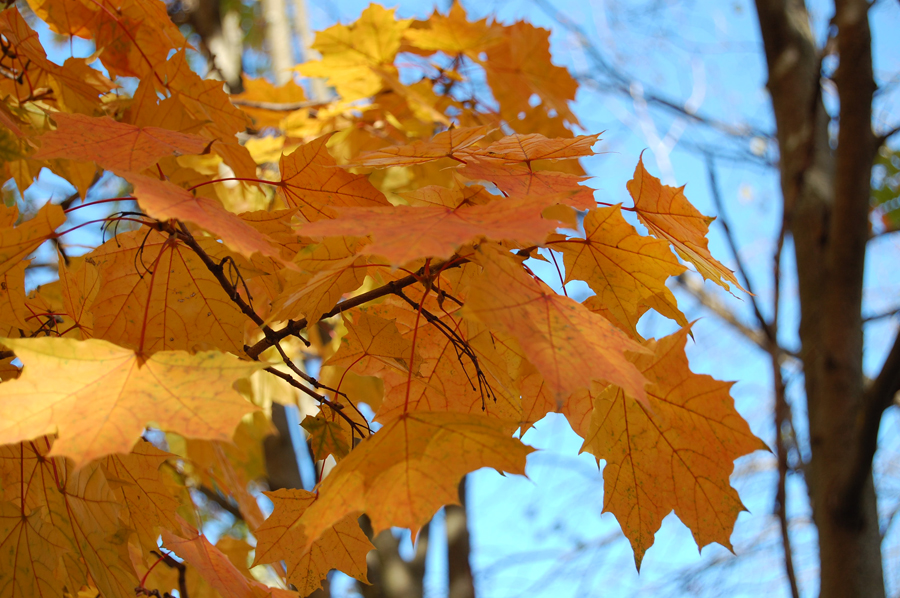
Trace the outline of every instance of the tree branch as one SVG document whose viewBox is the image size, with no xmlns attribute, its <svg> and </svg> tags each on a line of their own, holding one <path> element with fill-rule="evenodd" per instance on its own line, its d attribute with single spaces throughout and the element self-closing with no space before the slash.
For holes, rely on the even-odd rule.
<svg viewBox="0 0 900 598">
<path fill-rule="evenodd" d="M 392 294 L 420 281 L 425 274 L 424 266 L 416 272 L 405 277 L 390 282 L 384 285 L 341 302 L 319 318 L 323 320 L 347 310 L 386 296 Z M 265 350 L 286 337 L 298 334 L 309 325 L 306 319 L 290 320 L 284 327 L 261 340 L 245 351 L 251 358 L 256 359 Z M 431 265 L 431 271 L 439 271 L 460 266 L 468 261 L 457 256 L 446 262 Z"/>
</svg>

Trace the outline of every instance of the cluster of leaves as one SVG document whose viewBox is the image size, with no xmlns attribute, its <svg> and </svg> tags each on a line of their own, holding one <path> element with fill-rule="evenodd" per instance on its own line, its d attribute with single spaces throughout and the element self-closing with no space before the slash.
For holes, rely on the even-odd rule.
<svg viewBox="0 0 900 598">
<path fill-rule="evenodd" d="M 663 186 L 639 164 L 628 187 L 634 207 L 596 203 L 576 159 L 591 154 L 598 135 L 573 136 L 575 80 L 549 60 L 548 32 L 524 23 L 469 22 L 460 6 L 424 21 L 398 20 L 391 10 L 372 5 L 355 24 L 333 26 L 315 39 L 323 60 L 297 67 L 307 77 L 326 77 L 339 97 L 314 109 L 279 111 L 273 104 L 303 102 L 302 87 L 249 79 L 244 93 L 233 98 L 189 68 L 190 47 L 156 0 L 27 0 L 53 32 L 94 40 L 95 57 L 50 62 L 35 33 L 15 6 L 0 13 L 3 167 L 22 191 L 46 168 L 76 189 L 62 205 L 48 203 L 23 222 L 15 206 L 0 208 L 0 362 L 0 597 L 70 594 L 120 596 L 179 590 L 181 595 L 263 596 L 313 592 L 332 568 L 365 581 L 368 541 L 356 521 L 365 512 L 376 532 L 396 525 L 417 531 L 442 505 L 455 502 L 461 476 L 484 466 L 523 475 L 529 448 L 516 438 L 549 412 L 561 412 L 585 441 L 583 449 L 606 461 L 604 508 L 617 516 L 640 561 L 665 516 L 674 509 L 701 545 L 725 544 L 742 505 L 728 481 L 735 458 L 763 447 L 734 409 L 728 384 L 691 372 L 683 350 L 690 328 L 664 282 L 685 270 L 671 249 L 725 289 L 738 282 L 707 250 L 708 219 L 692 208 L 680 189 Z M 274 513 L 265 519 L 249 486 L 264 475 L 260 446 L 272 400 L 296 405 L 302 396 L 317 406 L 303 422 L 318 460 L 331 456 L 337 463 L 314 489 L 273 491 Z M 210 545 L 194 503 L 206 496 L 232 502 L 255 542 L 255 577 L 247 568 L 249 545 L 228 536 Z M 583 279 L 596 294 L 582 304 L 558 293 L 531 273 L 526 258 L 559 260 L 564 283 Z M 59 280 L 26 293 L 27 257 L 46 241 L 59 248 Z M 658 340 L 640 338 L 636 323 L 651 308 L 681 324 L 681 332 Z M 100 227 L 113 238 L 74 258 L 76 231 Z M 112 176 L 128 182 L 128 196 L 96 198 Z M 95 204 L 126 209 L 78 223 L 79 210 Z M 640 235 L 621 215 L 632 210 L 653 236 Z M 306 362 L 324 360 L 319 378 L 307 374 Z M 121 93 L 127 78 L 137 78 L 133 95 Z M 359 406 L 374 411 L 377 433 Z"/>
</svg>

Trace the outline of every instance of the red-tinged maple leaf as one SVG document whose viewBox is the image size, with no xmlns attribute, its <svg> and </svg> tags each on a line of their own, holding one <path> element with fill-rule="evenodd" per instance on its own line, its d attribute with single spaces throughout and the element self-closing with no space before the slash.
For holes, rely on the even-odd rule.
<svg viewBox="0 0 900 598">
<path fill-rule="evenodd" d="M 600 134 L 562 138 L 549 139 L 543 135 L 535 133 L 523 135 L 517 134 L 505 137 L 484 148 L 471 148 L 466 150 L 461 154 L 497 159 L 509 163 L 522 162 L 526 164 L 537 160 L 551 160 L 568 159 L 593 155 L 592 146 L 598 141 Z"/>
<path fill-rule="evenodd" d="M 450 158 L 482 139 L 491 131 L 487 126 L 453 128 L 438 134 L 428 141 L 421 141 L 408 145 L 392 146 L 359 155 L 349 166 L 385 167 L 390 166 L 406 166 L 420 164 L 444 158 Z"/>
<path fill-rule="evenodd" d="M 562 400 L 576 390 L 589 388 L 593 380 L 601 380 L 623 387 L 642 401 L 646 379 L 625 356 L 625 352 L 647 352 L 642 346 L 630 339 L 607 320 L 588 311 L 585 307 L 569 298 L 556 294 L 544 284 L 529 276 L 512 256 L 500 248 L 483 245 L 476 258 L 485 270 L 473 283 L 462 314 L 482 322 L 490 329 L 496 329 L 515 338 L 530 361 L 541 374 L 557 400 Z"/>
<path fill-rule="evenodd" d="M 609 387 L 595 399 L 590 425 L 582 449 L 607 462 L 604 472 L 604 510 L 615 514 L 632 545 L 638 567 L 664 517 L 672 510 L 691 530 L 700 548 L 714 541 L 730 548 L 729 538 L 738 514 L 744 507 L 729 481 L 735 459 L 766 447 L 752 432 L 735 409 L 729 390 L 732 384 L 691 372 L 684 351 L 689 328 L 683 329 L 658 341 L 651 340 L 644 343 L 654 353 L 636 356 L 635 363 L 649 381 L 646 403 L 639 403 L 621 389 Z"/>
<path fill-rule="evenodd" d="M 618 206 L 591 210 L 585 217 L 583 225 L 585 233 L 585 239 L 560 237 L 550 242 L 549 247 L 563 252 L 567 282 L 577 279 L 585 281 L 597 295 L 596 301 L 605 307 L 613 322 L 631 332 L 630 323 L 638 321 L 640 308 L 645 305 L 685 326 L 688 322 L 677 306 L 677 301 L 665 284 L 667 278 L 683 273 L 685 269 L 671 252 L 666 242 L 638 235 L 634 228 L 625 221 Z"/>
<path fill-rule="evenodd" d="M 102 340 L 77 341 L 53 338 L 0 340 L 12 349 L 25 365 L 24 373 L 16 380 L 4 383 L 4 399 L 0 407 L 0 443 L 12 443 L 54 433 L 59 434 L 51 454 L 71 457 L 79 468 L 96 458 L 115 453 L 126 454 L 131 450 L 148 423 L 154 422 L 162 428 L 195 438 L 229 440 L 241 416 L 258 409 L 232 389 L 233 382 L 265 367 L 259 362 L 245 362 L 219 352 L 208 352 L 191 355 L 181 351 L 156 353 L 149 359 Z"/>
<path fill-rule="evenodd" d="M 307 548 L 302 526 L 299 522 L 303 514 L 316 500 L 316 493 L 301 490 L 282 489 L 265 493 L 273 502 L 274 512 L 256 532 L 258 542 L 254 564 L 267 563 L 284 560 L 287 565 L 288 579 L 300 592 L 301 597 L 309 595 L 321 587 L 321 583 L 331 569 L 336 569 L 364 583 L 368 583 L 366 556 L 374 547 L 360 528 L 355 515 L 348 515 L 327 530 Z"/>
<path fill-rule="evenodd" d="M 159 471 L 160 466 L 172 455 L 158 449 L 145 440 L 140 440 L 128 455 L 112 455 L 100 460 L 103 472 L 119 503 L 122 507 L 120 514 L 134 530 L 143 549 L 147 552 L 157 549 L 158 528 L 177 529 L 179 524 L 175 514 L 180 504 L 166 484 Z"/>
<path fill-rule="evenodd" d="M 514 240 L 525 245 L 537 245 L 543 243 L 549 233 L 556 229 L 557 222 L 543 218 L 543 211 L 556 200 L 548 196 L 539 197 L 503 198 L 486 205 L 463 205 L 457 208 L 420 206 L 399 206 L 387 208 L 342 208 L 337 210 L 338 218 L 331 220 L 322 220 L 299 227 L 298 232 L 304 236 L 321 237 L 348 236 L 371 236 L 372 242 L 359 250 L 367 254 L 381 256 L 397 267 L 419 258 L 430 257 L 448 259 L 463 245 L 485 238 L 495 240 Z"/>
<path fill-rule="evenodd" d="M 241 312 L 195 253 L 175 238 L 156 232 L 133 231 L 120 234 L 85 257 L 86 265 L 96 265 L 100 271 L 102 285 L 91 306 L 94 336 L 149 354 L 161 350 L 208 350 L 213 348 L 238 354 L 242 351 L 244 319 Z"/>
<path fill-rule="evenodd" d="M 0 228 L 0 276 L 16 266 L 29 254 L 36 249 L 45 241 L 52 238 L 54 232 L 66 219 L 62 208 L 57 205 L 46 203 L 33 218 L 14 228 Z M 1 211 L 16 213 L 15 209 L 0 207 Z"/>
<path fill-rule="evenodd" d="M 326 146 L 329 136 L 324 136 L 301 146 L 291 153 L 283 156 L 280 163 L 281 180 L 279 188 L 289 206 L 299 208 L 301 214 L 308 220 L 318 220 L 325 216 L 321 209 L 327 206 L 390 206 L 382 193 L 373 186 L 366 177 L 349 173 L 338 167 L 334 159 L 328 152 Z"/>
<path fill-rule="evenodd" d="M 579 184 L 590 178 L 552 170 L 535 170 L 529 166 L 512 163 L 508 164 L 500 160 L 481 157 L 477 159 L 471 156 L 466 159 L 467 164 L 459 170 L 460 174 L 471 180 L 488 181 L 508 195 L 555 195 L 563 199 L 564 203 L 580 210 L 596 208 L 596 202 L 593 196 L 594 190 Z"/>
<path fill-rule="evenodd" d="M 510 421 L 520 421 L 521 409 L 518 390 L 508 372 L 509 366 L 505 357 L 498 352 L 491 332 L 481 323 L 462 319 L 456 309 L 451 313 L 437 306 L 441 327 L 417 316 L 417 312 L 404 304 L 389 312 L 399 324 L 403 321 L 403 335 L 407 340 L 415 337 L 417 354 L 421 360 L 411 378 L 407 372 L 385 371 L 382 375 L 385 387 L 385 400 L 376 412 L 376 421 L 388 421 L 408 411 L 444 411 L 485 415 Z"/>
<path fill-rule="evenodd" d="M 267 237 L 245 222 L 235 214 L 227 211 L 219 201 L 196 195 L 169 182 L 130 172 L 117 173 L 134 185 L 134 195 L 143 209 L 151 216 L 159 220 L 178 219 L 193 223 L 218 236 L 230 247 L 248 258 L 255 252 L 278 259 L 281 257 L 280 252 Z"/>
<path fill-rule="evenodd" d="M 707 238 L 708 226 L 715 218 L 704 216 L 691 205 L 684 195 L 684 186 L 678 188 L 661 185 L 660 180 L 647 172 L 641 158 L 636 168 L 633 179 L 627 183 L 628 190 L 634 200 L 636 211 L 641 222 L 656 236 L 669 242 L 682 258 L 694 264 L 702 276 L 730 291 L 729 283 L 744 291 L 733 272 L 725 267 L 713 257 L 709 251 Z"/>
<path fill-rule="evenodd" d="M 186 58 L 185 50 L 181 49 L 167 60 L 158 62 L 158 72 L 165 81 L 164 90 L 179 101 L 184 108 L 195 120 L 210 123 L 207 128 L 223 141 L 232 140 L 235 133 L 245 130 L 250 123 L 249 116 L 231 103 L 229 96 L 223 91 L 223 82 L 204 79 L 191 70 Z M 165 5 L 160 2 L 153 2 L 164 9 Z"/>
<path fill-rule="evenodd" d="M 164 529 L 160 531 L 163 544 L 197 571 L 222 598 L 296 598 L 296 593 L 276 588 L 271 588 L 256 580 L 245 577 L 226 555 L 208 541 L 206 537 L 188 529 L 180 530 L 190 538 L 184 538 Z"/>
<path fill-rule="evenodd" d="M 484 466 L 511 473 L 524 473 L 526 456 L 534 450 L 510 436 L 516 425 L 475 415 L 443 412 L 411 412 L 388 422 L 376 433 L 359 444 L 345 459 L 341 460 L 318 487 L 318 498 L 297 522 L 304 543 L 298 550 L 307 548 L 331 527 L 349 515 L 364 512 L 369 515 L 375 533 L 393 526 L 410 528 L 415 535 L 441 505 L 458 503 L 458 483 L 464 475 Z"/>
<path fill-rule="evenodd" d="M 155 164 L 161 157 L 191 154 L 202 154 L 208 152 L 212 142 L 202 137 L 150 126 L 140 127 L 116 121 L 108 117 L 92 117 L 79 114 L 55 113 L 53 117 L 57 124 L 57 130 L 44 134 L 40 139 L 42 148 L 32 156 L 36 159 L 69 158 L 68 159 L 93 161 L 106 170 L 119 170 L 139 172 Z"/>
<path fill-rule="evenodd" d="M 120 507 L 99 465 L 91 462 L 77 471 L 68 460 L 50 457 L 51 438 L 43 437 L 28 442 L 0 446 L 0 477 L 4 484 L 3 502 L 0 506 L 0 597 L 61 596 L 63 587 L 81 587 L 90 584 L 104 596 L 130 596 L 138 581 L 127 553 L 127 539 L 129 532 L 121 527 L 118 515 Z"/>
</svg>

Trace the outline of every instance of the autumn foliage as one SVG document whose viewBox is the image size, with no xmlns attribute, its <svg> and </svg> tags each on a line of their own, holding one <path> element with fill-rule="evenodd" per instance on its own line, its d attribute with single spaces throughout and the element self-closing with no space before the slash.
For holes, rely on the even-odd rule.
<svg viewBox="0 0 900 598">
<path fill-rule="evenodd" d="M 181 595 L 260 596 L 310 594 L 332 568 L 365 581 L 368 540 L 356 521 L 365 512 L 376 532 L 396 525 L 418 531 L 442 505 L 456 502 L 459 479 L 482 466 L 522 475 L 531 449 L 516 437 L 550 412 L 563 413 L 595 458 L 606 461 L 604 509 L 616 515 L 640 562 L 665 516 L 673 509 L 701 545 L 728 542 L 741 502 L 728 483 L 734 459 L 764 446 L 735 411 L 728 384 L 690 372 L 684 350 L 691 329 L 665 282 L 685 270 L 676 255 L 725 289 L 738 282 L 707 250 L 708 223 L 678 189 L 661 185 L 638 160 L 627 205 L 596 202 L 577 159 L 592 154 L 599 135 L 573 136 L 575 80 L 550 60 L 547 31 L 528 25 L 469 21 L 457 3 L 449 14 L 415 22 L 372 4 L 353 25 L 335 25 L 315 38 L 322 60 L 297 66 L 300 77 L 325 77 L 337 96 L 329 103 L 293 111 L 272 109 L 269 103 L 304 101 L 302 87 L 248 79 L 245 93 L 233 97 L 189 68 L 192 49 L 156 0 L 27 0 L 53 32 L 94 40 L 98 60 L 70 58 L 61 65 L 49 60 L 31 24 L 14 6 L 0 13 L 2 158 L 6 176 L 22 191 L 49 171 L 71 183 L 73 196 L 19 212 L 14 202 L 0 208 L 0 598 L 54 595 L 95 587 L 106 598 L 180 587 L 176 568 L 154 565 L 171 550 L 191 572 Z M 317 459 L 338 460 L 313 492 L 287 489 L 269 493 L 275 511 L 266 519 L 257 504 L 253 483 L 264 476 L 260 452 L 272 401 L 294 404 L 317 404 L 303 422 Z M 255 564 L 271 565 L 267 585 L 248 572 L 247 551 L 228 538 L 212 546 L 192 505 L 202 487 L 232 499 L 255 540 Z M 533 275 L 528 259 L 556 262 L 563 282 L 584 280 L 596 294 L 580 304 Z M 26 289 L 29 255 L 46 242 L 58 249 L 58 282 Z M 659 340 L 640 338 L 637 322 L 650 308 L 679 323 L 682 331 Z M 632 211 L 651 235 L 640 234 L 622 215 Z M 89 207 L 106 210 L 100 220 L 84 220 Z M 316 378 L 306 371 L 318 359 L 324 365 Z M 101 194 L 118 180 L 121 195 Z M 363 415 L 362 403 L 372 409 L 376 426 Z"/>
</svg>

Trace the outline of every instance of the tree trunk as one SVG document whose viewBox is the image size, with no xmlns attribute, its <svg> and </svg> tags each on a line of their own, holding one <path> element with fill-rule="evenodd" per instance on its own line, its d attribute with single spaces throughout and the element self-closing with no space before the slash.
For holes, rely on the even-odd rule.
<svg viewBox="0 0 900 598">
<path fill-rule="evenodd" d="M 867 417 L 862 360 L 862 274 L 868 233 L 869 179 L 876 148 L 871 129 L 871 101 L 874 90 L 866 0 L 837 0 L 835 48 L 843 66 L 835 75 L 840 101 L 840 129 L 835 150 L 829 138 L 829 117 L 821 100 L 821 60 L 803 0 L 756 0 L 769 73 L 769 86 L 778 132 L 785 230 L 793 236 L 801 307 L 800 327 L 812 456 L 806 468 L 806 479 L 818 533 L 821 575 L 820 594 L 823 598 L 881 597 L 885 594 L 875 493 L 871 473 L 871 454 L 862 456 L 854 448 L 865 442 L 860 424 Z"/>
</svg>

